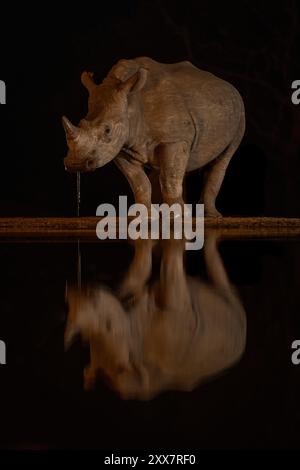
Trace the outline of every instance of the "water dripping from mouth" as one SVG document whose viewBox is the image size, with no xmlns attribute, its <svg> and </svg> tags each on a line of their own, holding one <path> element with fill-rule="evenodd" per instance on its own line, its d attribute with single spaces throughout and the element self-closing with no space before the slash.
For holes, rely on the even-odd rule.
<svg viewBox="0 0 300 470">
<path fill-rule="evenodd" d="M 79 293 L 81 290 L 81 254 L 80 245 L 80 241 L 78 238 L 77 245 L 77 286 Z"/>
<path fill-rule="evenodd" d="M 78 239 L 77 242 L 77 285 L 79 292 L 81 289 L 81 256 L 80 243 L 80 239 Z M 78 171 L 76 175 L 77 187 L 77 217 L 81 216 L 80 215 L 80 206 L 81 194 L 80 189 L 81 191 L 80 184 L 81 183 L 80 176 L 80 172 Z"/>
<path fill-rule="evenodd" d="M 81 182 L 80 177 L 80 172 L 78 171 L 76 176 L 77 180 L 77 217 L 81 216 L 80 215 L 80 201 L 81 197 L 80 188 L 81 190 L 80 185 Z"/>
</svg>

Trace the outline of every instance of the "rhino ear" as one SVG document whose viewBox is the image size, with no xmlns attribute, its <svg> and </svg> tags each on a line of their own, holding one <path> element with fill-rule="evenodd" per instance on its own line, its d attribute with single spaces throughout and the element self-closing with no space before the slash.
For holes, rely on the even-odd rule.
<svg viewBox="0 0 300 470">
<path fill-rule="evenodd" d="M 140 68 L 139 70 L 124 82 L 119 85 L 119 89 L 124 92 L 127 93 L 135 93 L 141 90 L 144 86 L 146 82 L 148 74 L 148 70 L 145 68 Z"/>
<path fill-rule="evenodd" d="M 63 116 L 62 118 L 62 122 L 67 138 L 74 140 L 79 136 L 80 129 L 75 126 L 71 123 L 67 117 Z"/>
<path fill-rule="evenodd" d="M 81 81 L 82 83 L 88 91 L 90 95 L 94 90 L 95 90 L 97 86 L 94 81 L 93 78 L 93 73 L 91 72 L 84 71 L 81 76 Z"/>
</svg>

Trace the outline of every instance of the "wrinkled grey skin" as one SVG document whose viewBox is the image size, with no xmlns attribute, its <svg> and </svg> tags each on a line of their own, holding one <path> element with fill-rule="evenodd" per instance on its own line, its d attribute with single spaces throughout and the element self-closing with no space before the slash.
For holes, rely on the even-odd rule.
<svg viewBox="0 0 300 470">
<path fill-rule="evenodd" d="M 209 216 L 220 216 L 214 205 L 228 165 L 244 134 L 245 126 L 245 113 L 242 99 L 236 89 L 230 84 L 205 71 L 200 70 L 187 61 L 174 64 L 161 64 L 149 58 L 144 57 L 131 60 L 120 60 L 110 71 L 102 83 L 97 86 L 92 79 L 92 74 L 83 73 L 82 81 L 89 92 L 88 114 L 85 119 L 81 120 L 78 127 L 72 125 L 68 119 L 63 116 L 63 124 L 65 129 L 69 151 L 65 161 L 65 168 L 70 171 L 91 171 L 104 165 L 113 159 L 128 180 L 134 194 L 136 202 L 151 206 L 151 184 L 144 170 L 146 164 L 158 170 L 162 197 L 166 203 L 182 202 L 182 193 L 183 179 L 186 172 L 207 166 L 207 170 L 201 200 L 205 205 L 205 214 Z"/>
</svg>

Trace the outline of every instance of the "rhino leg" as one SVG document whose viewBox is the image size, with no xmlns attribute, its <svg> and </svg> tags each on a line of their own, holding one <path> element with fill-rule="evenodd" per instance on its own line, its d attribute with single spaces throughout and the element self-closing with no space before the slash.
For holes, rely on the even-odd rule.
<svg viewBox="0 0 300 470">
<path fill-rule="evenodd" d="M 205 215 L 209 217 L 220 217 L 222 216 L 217 210 L 215 206 L 216 200 L 224 178 L 229 162 L 237 149 L 242 139 L 244 133 L 245 127 L 244 119 L 242 119 L 237 133 L 231 144 L 227 147 L 223 153 L 212 162 L 210 167 L 205 176 L 205 180 L 203 190 L 201 196 L 201 202 L 204 203 L 204 207 Z"/>
<path fill-rule="evenodd" d="M 155 169 L 153 167 L 148 175 L 151 184 L 152 192 L 151 197 L 153 205 L 154 204 L 160 204 L 164 201 L 162 201 L 162 197 L 160 183 L 160 174 L 158 169 Z"/>
<path fill-rule="evenodd" d="M 170 205 L 174 203 L 183 203 L 182 195 L 183 191 L 183 181 L 189 156 L 187 145 L 183 141 L 178 143 L 167 144 L 160 146 L 159 151 L 160 171 L 160 183 L 163 201 Z"/>
<path fill-rule="evenodd" d="M 150 212 L 151 204 L 151 184 L 144 170 L 143 164 L 133 159 L 126 154 L 121 152 L 115 159 L 115 161 L 118 167 L 123 173 L 127 179 L 134 194 L 135 202 L 138 203 L 144 204 Z"/>
<path fill-rule="evenodd" d="M 218 249 L 218 245 L 220 237 L 217 230 L 208 230 L 206 234 L 204 246 L 204 254 L 205 262 L 209 278 L 213 285 L 218 288 L 224 292 L 231 292 L 231 285 L 220 254 Z"/>
<path fill-rule="evenodd" d="M 204 210 L 205 216 L 212 217 L 222 217 L 222 214 L 217 210 L 215 206 L 217 197 L 225 175 L 226 170 L 232 156 L 233 152 L 228 155 L 226 149 L 225 153 L 220 156 L 215 160 L 211 164 L 208 170 L 206 170 L 204 178 L 204 185 L 200 200 L 204 205 Z"/>
<path fill-rule="evenodd" d="M 141 296 L 145 289 L 145 286 L 151 274 L 152 266 L 152 247 L 153 241 L 150 239 L 142 240 L 136 240 L 134 244 L 135 251 L 134 258 L 119 288 L 119 295 L 121 299 L 125 299 L 126 297 L 131 296 L 137 297 Z"/>
<path fill-rule="evenodd" d="M 162 256 L 160 270 L 160 278 L 158 299 L 159 306 L 168 310 L 177 311 L 179 307 L 183 305 L 187 308 L 190 304 L 190 296 L 184 266 L 184 256 L 185 244 L 184 240 L 171 239 L 162 241 Z"/>
</svg>

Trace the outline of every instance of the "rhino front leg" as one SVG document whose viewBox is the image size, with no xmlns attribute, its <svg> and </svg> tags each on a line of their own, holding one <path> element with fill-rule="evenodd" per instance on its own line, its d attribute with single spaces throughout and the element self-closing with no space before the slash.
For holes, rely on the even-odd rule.
<svg viewBox="0 0 300 470">
<path fill-rule="evenodd" d="M 136 298 L 142 295 L 146 288 L 146 284 L 151 274 L 152 266 L 152 245 L 153 241 L 149 239 L 144 240 L 142 239 L 134 241 L 134 246 L 135 252 L 133 260 L 119 288 L 119 294 L 122 300 L 123 299 L 130 296 L 134 296 Z"/>
<path fill-rule="evenodd" d="M 189 156 L 187 145 L 184 141 L 179 143 L 175 143 L 162 145 L 158 150 L 159 154 L 160 168 L 160 183 L 163 201 L 170 205 L 174 203 L 183 203 L 182 195 L 183 193 L 183 181 Z"/>
<path fill-rule="evenodd" d="M 129 156 L 121 152 L 115 159 L 115 161 L 118 167 L 123 173 L 127 179 L 134 194 L 135 202 L 138 203 L 144 204 L 150 212 L 151 204 L 151 184 L 143 168 L 143 164 L 133 159 Z"/>
</svg>

